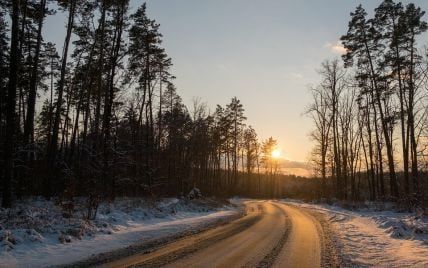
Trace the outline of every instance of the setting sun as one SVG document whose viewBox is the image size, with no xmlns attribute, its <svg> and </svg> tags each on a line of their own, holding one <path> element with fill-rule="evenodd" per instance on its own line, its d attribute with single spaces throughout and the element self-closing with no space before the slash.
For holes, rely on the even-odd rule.
<svg viewBox="0 0 428 268">
<path fill-rule="evenodd" d="M 272 151 L 271 156 L 274 158 L 280 158 L 281 154 L 281 151 L 278 149 L 276 149 Z"/>
</svg>

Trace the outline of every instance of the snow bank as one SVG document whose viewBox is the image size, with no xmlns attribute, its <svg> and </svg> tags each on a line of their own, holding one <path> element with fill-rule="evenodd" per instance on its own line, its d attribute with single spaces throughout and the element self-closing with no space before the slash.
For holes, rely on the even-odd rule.
<svg viewBox="0 0 428 268">
<path fill-rule="evenodd" d="M 332 224 L 332 228 L 338 239 L 338 246 L 341 252 L 345 266 L 372 267 L 424 267 L 428 266 L 428 217 L 420 214 L 402 213 L 398 213 L 391 210 L 379 211 L 375 206 L 368 204 L 366 208 L 353 211 L 344 209 L 337 206 L 308 204 L 296 201 L 286 200 L 285 202 L 298 206 L 313 209 L 325 215 Z"/>
<path fill-rule="evenodd" d="M 218 202 L 208 199 L 190 201 L 172 198 L 153 201 L 135 198 L 128 198 L 118 199 L 113 203 L 102 203 L 98 210 L 97 219 L 88 222 L 84 220 L 84 206 L 77 206 L 71 218 L 67 216 L 61 208 L 51 201 L 46 201 L 41 198 L 32 198 L 18 204 L 11 210 L 0 209 L 0 267 L 41 267 L 65 264 L 88 258 L 93 255 L 122 248 L 149 239 L 156 238 L 202 227 L 219 219 L 229 217 L 238 213 L 238 208 L 232 205 L 220 206 Z"/>
</svg>

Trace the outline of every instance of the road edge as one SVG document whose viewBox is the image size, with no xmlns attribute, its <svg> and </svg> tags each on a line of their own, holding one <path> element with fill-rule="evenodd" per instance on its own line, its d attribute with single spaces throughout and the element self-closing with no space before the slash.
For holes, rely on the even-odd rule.
<svg viewBox="0 0 428 268">
<path fill-rule="evenodd" d="M 341 256 L 340 249 L 337 245 L 338 241 L 338 238 L 333 230 L 332 226 L 328 220 L 325 215 L 319 212 L 314 209 L 295 206 L 305 211 L 317 220 L 320 223 L 317 226 L 320 235 L 321 243 L 321 267 L 343 267 L 343 261 Z"/>
<path fill-rule="evenodd" d="M 53 266 L 56 267 L 62 267 L 73 268 L 86 267 L 101 266 L 106 263 L 114 261 L 143 252 L 151 252 L 170 243 L 177 241 L 186 237 L 196 235 L 211 229 L 216 228 L 231 223 L 231 222 L 241 218 L 246 215 L 245 208 L 240 208 L 235 214 L 215 220 L 200 227 L 193 230 L 189 230 L 158 238 L 151 239 L 127 246 L 123 248 L 98 254 L 82 260 L 65 265 Z"/>
</svg>

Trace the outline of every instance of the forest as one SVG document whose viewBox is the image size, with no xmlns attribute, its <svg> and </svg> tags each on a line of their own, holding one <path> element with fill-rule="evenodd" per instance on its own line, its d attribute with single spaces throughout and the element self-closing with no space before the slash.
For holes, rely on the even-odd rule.
<svg viewBox="0 0 428 268">
<path fill-rule="evenodd" d="M 254 128 L 247 124 L 244 106 L 237 97 L 211 111 L 206 104 L 196 97 L 188 108 L 177 92 L 172 71 L 172 60 L 163 46 L 160 25 L 148 15 L 145 3 L 131 10 L 129 0 L 112 1 L 106 0 L 26 0 L 12 1 L 0 0 L 0 166 L 2 207 L 10 207 L 15 200 L 34 195 L 71 200 L 77 196 L 85 196 L 94 207 L 103 200 L 112 200 L 118 196 L 158 197 L 163 196 L 184 196 L 195 186 L 207 195 L 226 196 L 329 198 L 352 201 L 396 201 L 408 208 L 427 206 L 428 194 L 427 124 L 428 54 L 423 39 L 428 26 L 423 17 L 425 12 L 415 5 L 385 0 L 369 16 L 361 4 L 352 12 L 347 31 L 340 39 L 344 52 L 341 59 L 325 60 L 318 71 L 322 82 L 310 88 L 311 102 L 305 111 L 315 126 L 309 135 L 314 145 L 309 159 L 315 175 L 312 179 L 282 174 L 280 164 L 273 154 L 278 145 L 275 139 L 260 140 Z M 65 16 L 64 42 L 61 46 L 46 40 L 44 28 L 47 18 L 60 12 Z"/>
<path fill-rule="evenodd" d="M 300 1 L 100 0 L 0 0 L 0 267 L 391 267 L 428 267 L 428 34 L 424 0 L 413 0 Z"/>
<path fill-rule="evenodd" d="M 427 99 L 428 79 L 428 63 L 426 41 L 427 22 L 423 19 L 425 11 L 411 3 L 406 5 L 390 0 L 384 0 L 374 11 L 370 17 L 361 4 L 351 14 L 347 32 L 340 38 L 344 50 L 343 61 L 336 59 L 324 61 L 318 71 L 322 79 L 318 86 L 311 87 L 312 101 L 306 112 L 313 122 L 314 127 L 311 136 L 315 144 L 311 155 L 311 160 L 321 181 L 322 196 L 354 201 L 364 200 L 397 201 L 406 208 L 428 207 L 427 139 L 428 129 Z"/>
<path fill-rule="evenodd" d="M 279 174 L 278 164 L 271 154 L 278 144 L 273 138 L 260 142 L 255 130 L 246 124 L 243 104 L 234 96 L 227 105 L 216 107 L 215 111 L 209 111 L 206 104 L 195 98 L 191 108 L 186 107 L 177 92 L 171 71 L 172 61 L 163 47 L 160 25 L 148 16 L 145 3 L 132 12 L 128 0 L 113 1 L 105 0 L 12 0 L 0 0 L 0 134 L 2 207 L 10 207 L 14 200 L 36 195 L 72 200 L 75 196 L 85 196 L 94 207 L 102 200 L 112 200 L 117 196 L 139 196 L 146 197 L 186 195 L 193 187 L 198 187 L 206 195 L 230 196 L 236 193 L 258 197 L 272 197 L 284 192 L 283 185 L 289 182 L 302 191 L 314 192 L 313 187 L 299 186 L 299 178 Z M 59 12 L 63 13 L 66 20 L 63 45 L 54 44 L 44 37 L 45 19 Z"/>
</svg>

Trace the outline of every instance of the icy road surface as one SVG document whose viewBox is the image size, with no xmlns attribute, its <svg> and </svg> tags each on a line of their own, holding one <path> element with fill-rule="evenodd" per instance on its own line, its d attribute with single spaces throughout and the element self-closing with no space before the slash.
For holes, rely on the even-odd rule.
<svg viewBox="0 0 428 268">
<path fill-rule="evenodd" d="M 212 229 L 202 233 L 173 242 L 150 252 L 144 252 L 124 258 L 103 266 L 108 267 L 126 267 L 130 266 L 145 267 L 157 267 L 161 266 L 172 267 L 256 267 L 264 266 L 283 267 L 321 267 L 322 240 L 318 221 L 302 209 L 297 208 L 275 201 L 249 201 L 245 203 L 247 210 L 246 216 L 229 224 Z"/>
</svg>

